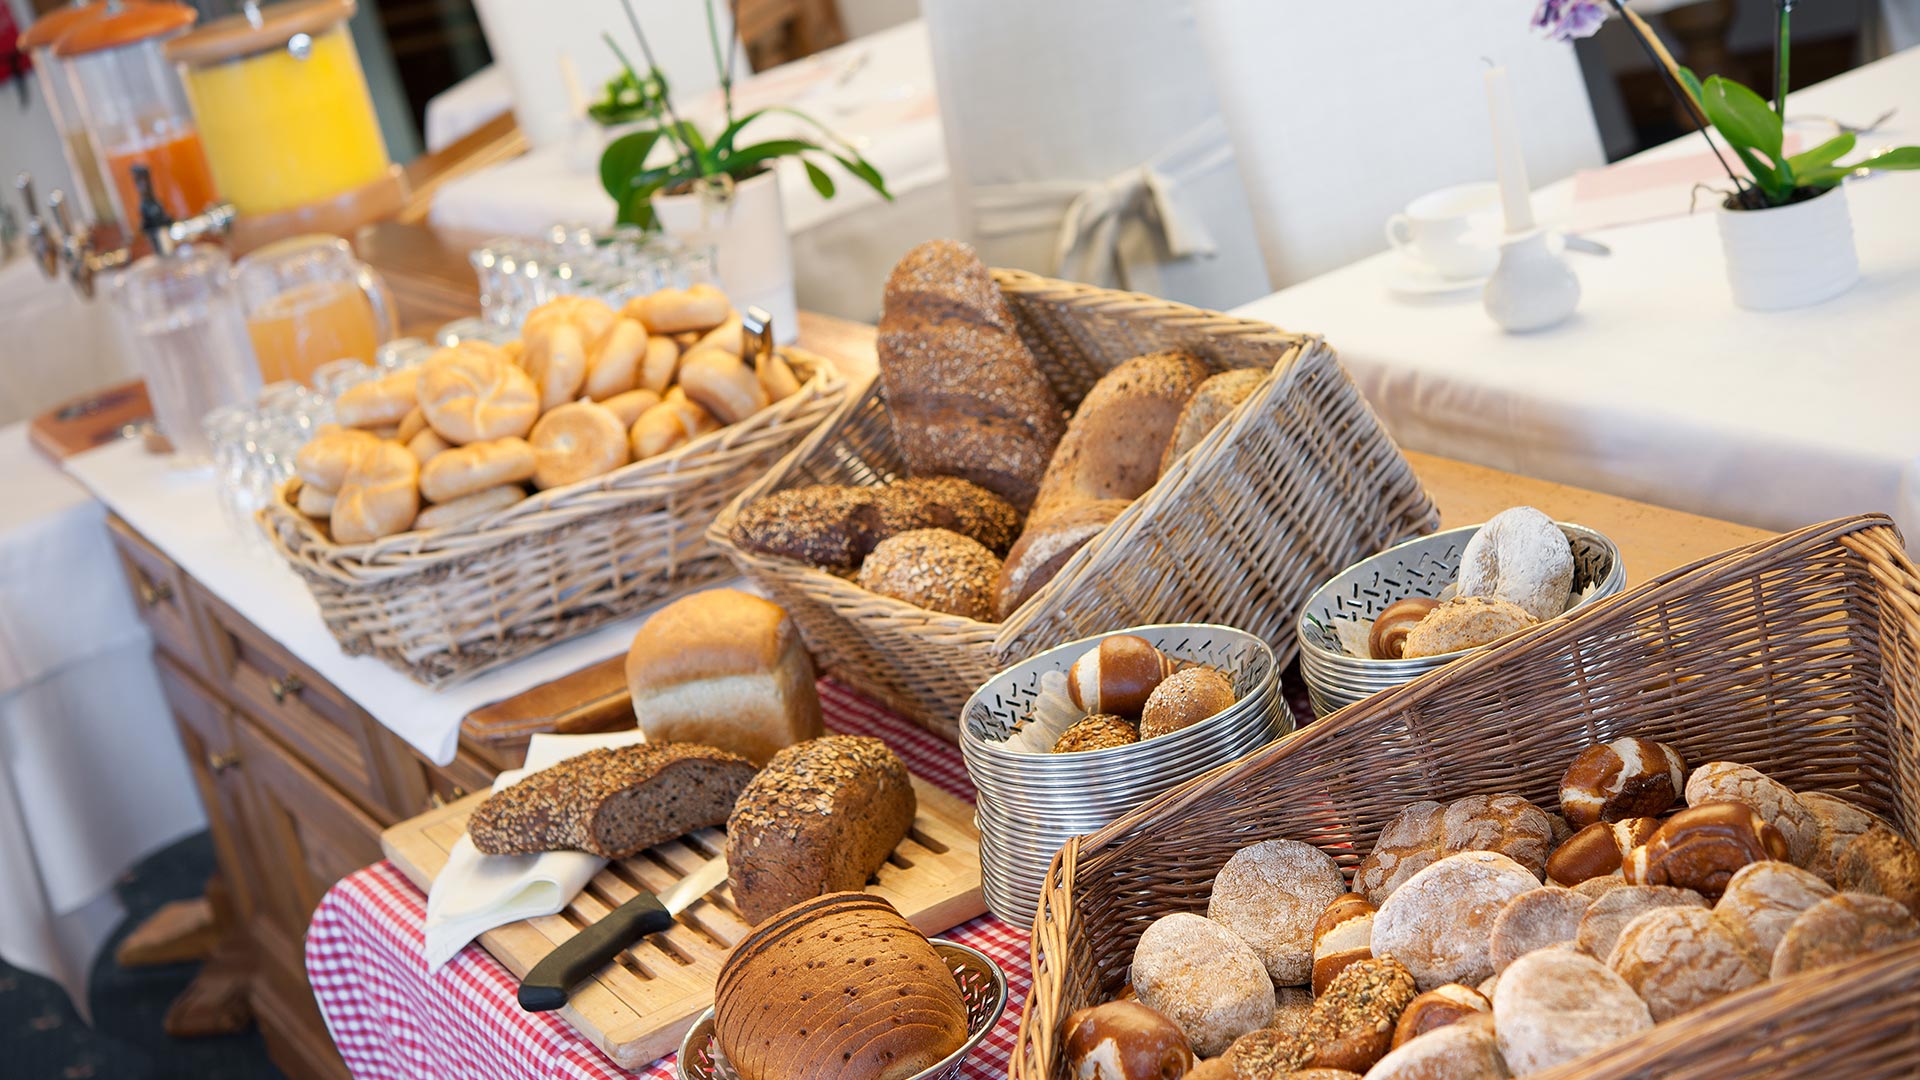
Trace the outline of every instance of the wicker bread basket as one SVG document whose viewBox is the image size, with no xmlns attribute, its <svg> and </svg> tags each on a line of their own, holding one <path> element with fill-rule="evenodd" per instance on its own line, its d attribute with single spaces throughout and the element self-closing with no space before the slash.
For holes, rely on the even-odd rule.
<svg viewBox="0 0 1920 1080">
<path fill-rule="evenodd" d="M 732 566 L 705 543 L 705 530 L 742 489 L 779 460 L 845 401 L 847 384 L 826 359 L 787 349 L 806 381 L 798 392 L 737 423 L 710 433 L 677 450 L 574 485 L 543 491 L 496 515 L 464 526 L 400 534 L 367 543 L 342 546 L 288 503 L 287 488 L 259 516 L 273 544 L 306 582 L 328 627 L 348 654 L 372 654 L 428 685 L 456 680 L 572 637 L 675 594 L 733 575 Z"/>
<path fill-rule="evenodd" d="M 1293 658 L 1298 607 L 1320 583 L 1364 556 L 1437 526 L 1438 513 L 1410 467 L 1322 340 L 1159 299 L 1038 277 L 1021 271 L 995 270 L 994 275 L 1037 362 L 1063 404 L 1076 405 L 1103 373 L 1140 354 L 1175 348 L 1190 351 L 1216 369 L 1270 367 L 1273 373 L 1232 415 L 1078 554 L 1004 625 L 938 613 L 865 590 L 847 579 L 799 562 L 742 550 L 731 541 L 732 526 L 743 503 L 779 490 L 811 484 L 876 485 L 907 474 L 878 380 L 719 515 L 709 537 L 793 615 L 818 663 L 837 678 L 954 740 L 958 715 L 972 692 L 1003 668 L 1053 645 L 1127 626 L 1168 622 L 1216 622 L 1245 630 L 1273 643 L 1281 667 Z"/>
<path fill-rule="evenodd" d="M 1910 837 L 1920 831 L 1920 580 L 1889 520 L 1877 515 L 1822 524 L 1697 563 L 1346 709 L 1297 734 L 1187 783 L 1094 834 L 1069 840 L 1052 863 L 1033 937 L 1034 981 L 1011 1067 L 1015 1080 L 1054 1080 L 1066 1076 L 1058 1039 L 1064 1016 L 1116 993 L 1127 981 L 1132 948 L 1151 920 L 1174 911 L 1204 911 L 1212 877 L 1236 849 L 1259 839 L 1284 837 L 1316 843 L 1350 869 L 1402 805 L 1508 791 L 1554 807 L 1559 777 L 1574 754 L 1592 742 L 1633 734 L 1672 742 L 1694 764 L 1725 758 L 1753 765 L 1796 790 L 1831 789 L 1897 822 Z M 1920 1064 L 1920 943 L 1840 967 L 1757 986 L 1552 1071 L 1533 1074 L 1537 1080 L 1842 1076 L 1855 1080 L 1914 1076 Z"/>
</svg>

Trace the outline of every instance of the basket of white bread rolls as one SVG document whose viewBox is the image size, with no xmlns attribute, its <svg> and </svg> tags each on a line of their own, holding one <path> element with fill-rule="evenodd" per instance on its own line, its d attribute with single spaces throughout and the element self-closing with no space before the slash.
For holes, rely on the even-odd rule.
<svg viewBox="0 0 1920 1080">
<path fill-rule="evenodd" d="M 951 738 L 968 695 L 1003 668 L 1059 643 L 1144 623 L 1209 622 L 1238 627 L 1273 644 L 1283 668 L 1297 649 L 1289 628 L 1316 585 L 1363 556 L 1437 527 L 1437 512 L 1409 466 L 1322 339 L 1163 300 L 984 266 L 965 244 L 934 240 L 907 253 L 888 280 L 878 340 L 880 378 L 717 518 L 710 537 L 791 613 L 824 670 Z"/>
<path fill-rule="evenodd" d="M 591 629 L 668 596 L 729 576 L 732 568 L 703 538 L 715 515 L 843 403 L 847 386 L 829 361 L 794 348 L 747 355 L 741 317 L 716 288 L 696 285 L 635 298 L 619 309 L 586 297 L 561 297 L 530 312 L 518 339 L 501 346 L 472 339 L 438 351 L 419 365 L 349 387 L 334 404 L 340 426 L 324 429 L 295 455 L 295 475 L 260 516 L 270 539 L 306 581 L 330 630 L 349 654 L 373 654 L 427 685 L 458 679 Z"/>
<path fill-rule="evenodd" d="M 1014 1080 L 1081 1078 L 1115 1040 L 1149 1045 L 1187 1079 L 1355 1074 L 1370 1080 L 1634 1080 L 1665 1076 L 1882 1080 L 1912 1076 L 1920 1049 L 1920 611 L 1920 577 L 1888 518 L 1872 514 L 1806 528 L 1682 567 L 1570 618 L 1545 621 L 1183 784 L 1060 849 L 1047 875 L 1033 932 L 1034 979 L 1010 1068 Z"/>
</svg>

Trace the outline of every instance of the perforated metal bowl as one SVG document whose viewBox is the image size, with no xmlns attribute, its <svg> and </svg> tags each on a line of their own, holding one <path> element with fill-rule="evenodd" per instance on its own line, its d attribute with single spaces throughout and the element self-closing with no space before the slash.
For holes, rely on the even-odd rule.
<svg viewBox="0 0 1920 1080">
<path fill-rule="evenodd" d="M 1345 570 L 1315 592 L 1305 606 L 1296 626 L 1302 672 L 1316 716 L 1323 716 L 1380 691 L 1400 685 L 1477 650 L 1468 649 L 1438 656 L 1393 660 L 1351 656 L 1342 649 L 1333 624 L 1345 618 L 1369 622 L 1393 602 L 1413 596 L 1437 597 L 1457 580 L 1461 556 L 1468 541 L 1482 526 L 1474 525 L 1444 531 L 1396 545 Z M 1560 522 L 1574 554 L 1574 590 L 1596 587 L 1569 610 L 1569 615 L 1624 590 L 1625 570 L 1617 545 L 1601 532 L 1580 525 Z"/>
</svg>

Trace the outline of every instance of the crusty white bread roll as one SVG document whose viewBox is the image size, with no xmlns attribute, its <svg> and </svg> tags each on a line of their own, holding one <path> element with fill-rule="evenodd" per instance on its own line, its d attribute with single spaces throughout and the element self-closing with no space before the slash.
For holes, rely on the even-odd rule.
<svg viewBox="0 0 1920 1080">
<path fill-rule="evenodd" d="M 673 382 L 677 371 L 681 353 L 680 346 L 670 336 L 649 336 L 638 374 L 638 387 L 663 394 Z"/>
<path fill-rule="evenodd" d="M 635 389 L 610 397 L 600 403 L 621 420 L 623 426 L 630 429 L 642 413 L 662 401 L 661 395 L 651 390 L 643 389 Z"/>
<path fill-rule="evenodd" d="M 478 442 L 447 450 L 433 457 L 422 466 L 419 480 L 422 493 L 430 502 L 445 503 L 485 490 L 508 484 L 517 484 L 535 476 L 537 461 L 534 449 L 526 440 L 511 437 Z"/>
<path fill-rule="evenodd" d="M 591 402 L 569 402 L 548 411 L 535 426 L 528 439 L 537 460 L 532 482 L 540 489 L 555 488 L 607 473 L 628 463 L 630 454 L 627 432 L 613 413 L 604 406 Z"/>
<path fill-rule="evenodd" d="M 474 492 L 444 503 L 428 506 L 420 510 L 413 525 L 420 530 L 454 527 L 475 521 L 519 503 L 527 497 L 525 491 L 518 484 L 506 484 Z"/>
<path fill-rule="evenodd" d="M 554 327 L 564 324 L 572 325 L 580 335 L 583 347 L 588 350 L 596 349 L 615 323 L 617 316 L 613 309 L 600 300 L 586 296 L 570 295 L 555 298 L 531 310 L 522 324 L 521 339 L 526 342 L 529 354 L 539 349 L 545 335 Z"/>
<path fill-rule="evenodd" d="M 399 424 L 416 405 L 417 369 L 406 369 L 351 386 L 340 394 L 335 403 L 335 414 L 341 424 L 357 428 L 371 428 Z"/>
<path fill-rule="evenodd" d="M 334 428 L 317 434 L 296 452 L 294 463 L 296 473 L 304 483 L 328 492 L 338 492 L 358 454 L 380 441 L 369 432 L 355 429 Z"/>
<path fill-rule="evenodd" d="M 756 359 L 755 373 L 762 389 L 770 401 L 779 401 L 799 391 L 801 382 L 787 359 L 777 353 L 770 353 Z"/>
<path fill-rule="evenodd" d="M 740 357 L 744 356 L 744 328 L 743 321 L 738 311 L 730 311 L 726 320 L 701 336 L 687 352 L 703 349 L 716 349 Z"/>
<path fill-rule="evenodd" d="M 338 544 L 360 543 L 409 530 L 419 509 L 418 462 L 410 452 L 398 442 L 382 440 L 358 453 L 335 499 L 330 516 L 332 537 Z"/>
<path fill-rule="evenodd" d="M 754 371 L 737 356 L 720 350 L 696 348 L 681 359 L 678 381 L 687 398 L 700 405 L 724 424 L 736 423 L 754 414 L 770 402 Z"/>
<path fill-rule="evenodd" d="M 326 491 L 311 484 L 300 482 L 295 499 L 295 504 L 300 513 L 316 519 L 329 519 L 335 500 L 335 493 Z"/>
<path fill-rule="evenodd" d="M 528 374 L 512 363 L 500 348 L 473 339 L 439 351 L 420 367 L 419 403 L 431 428 L 447 441 L 457 445 L 505 437 L 524 437 L 531 429 L 540 411 L 540 392 Z"/>
<path fill-rule="evenodd" d="M 559 323 L 546 331 L 537 343 L 530 343 L 527 356 L 527 369 L 540 393 L 540 406 L 543 412 L 575 399 L 579 394 L 587 373 L 587 348 L 579 328 L 570 323 Z"/>
<path fill-rule="evenodd" d="M 643 325 L 635 320 L 622 318 L 615 323 L 590 359 L 584 390 L 586 396 L 596 401 L 603 401 L 631 391 L 637 385 L 639 366 L 648 346 L 648 337 Z"/>
<path fill-rule="evenodd" d="M 629 650 L 626 673 L 638 725 L 652 742 L 693 742 L 733 751 L 761 766 L 782 748 L 823 733 L 813 665 L 798 632 L 782 608 L 765 599 L 731 589 L 716 589 L 689 595 L 662 608 L 641 627 Z"/>
<path fill-rule="evenodd" d="M 409 450 L 423 466 L 437 455 L 450 449 L 452 445 L 439 436 L 431 427 L 427 427 L 414 435 L 406 444 Z"/>
<path fill-rule="evenodd" d="M 657 291 L 645 298 L 644 304 L 638 306 L 639 315 L 651 334 L 674 334 L 686 332 L 705 332 L 725 322 L 732 309 L 727 297 L 714 286 L 702 283 L 683 290 L 670 288 Z"/>
<path fill-rule="evenodd" d="M 416 405 L 399 422 L 394 437 L 398 442 L 407 443 L 427 427 L 424 413 Z"/>
</svg>

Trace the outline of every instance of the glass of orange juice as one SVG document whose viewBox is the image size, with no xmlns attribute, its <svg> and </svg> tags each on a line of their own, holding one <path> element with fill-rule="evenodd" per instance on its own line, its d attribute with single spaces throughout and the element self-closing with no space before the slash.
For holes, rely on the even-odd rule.
<svg viewBox="0 0 1920 1080">
<path fill-rule="evenodd" d="M 313 370 L 332 361 L 348 358 L 371 364 L 377 347 L 395 336 L 394 299 L 379 275 L 355 257 L 346 241 L 335 236 L 314 235 L 289 238 L 257 249 L 240 260 L 235 271 L 251 337 L 264 381 L 291 380 L 310 385 Z"/>
</svg>

